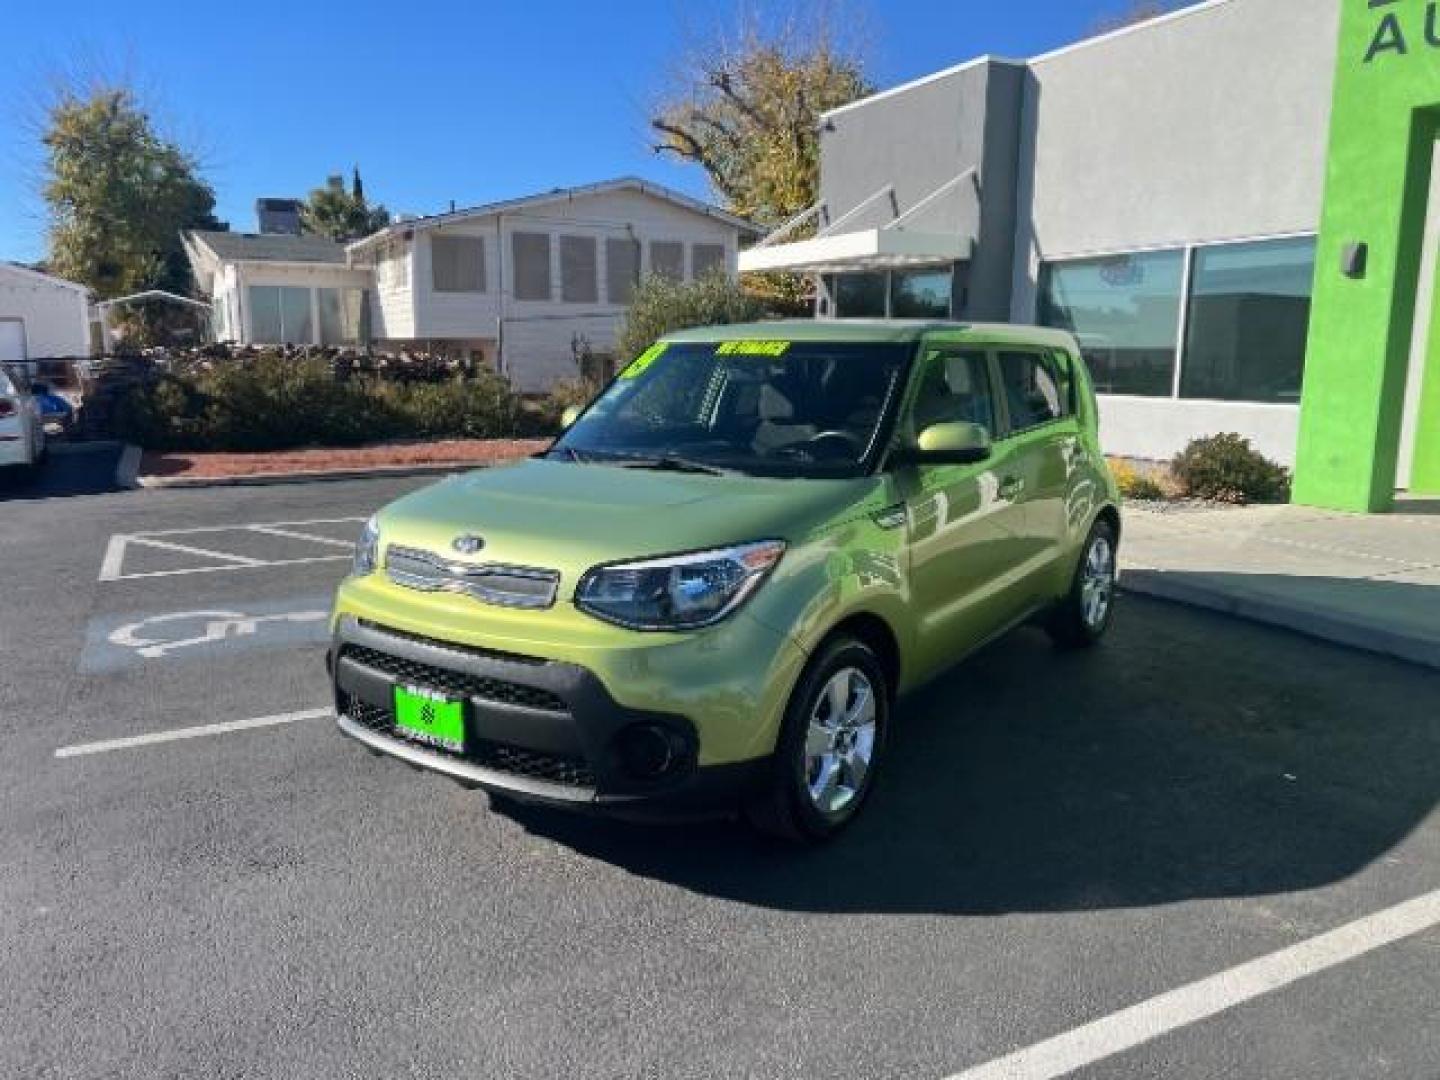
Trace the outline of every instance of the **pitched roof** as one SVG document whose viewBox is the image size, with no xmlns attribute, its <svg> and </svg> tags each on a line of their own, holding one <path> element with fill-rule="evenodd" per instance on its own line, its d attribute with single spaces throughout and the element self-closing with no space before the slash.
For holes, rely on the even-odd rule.
<svg viewBox="0 0 1440 1080">
<path fill-rule="evenodd" d="M 188 233 L 190 239 L 209 248 L 220 262 L 303 262 L 345 264 L 345 246 L 327 238 L 311 235 L 265 234 L 196 230 Z"/>
<path fill-rule="evenodd" d="M 532 208 L 542 205 L 620 190 L 632 190 L 674 203 L 695 213 L 711 217 L 730 225 L 746 234 L 758 236 L 764 231 L 751 222 L 705 202 L 659 184 L 631 176 L 580 186 L 556 188 L 546 192 L 456 210 L 439 214 L 394 221 L 390 226 L 348 245 L 353 250 L 405 230 L 421 229 L 467 219 Z"/>
<path fill-rule="evenodd" d="M 74 282 L 16 263 L 0 260 L 0 275 L 12 277 L 34 285 L 46 285 L 75 291 L 88 295 L 91 291 L 87 286 Z"/>
</svg>

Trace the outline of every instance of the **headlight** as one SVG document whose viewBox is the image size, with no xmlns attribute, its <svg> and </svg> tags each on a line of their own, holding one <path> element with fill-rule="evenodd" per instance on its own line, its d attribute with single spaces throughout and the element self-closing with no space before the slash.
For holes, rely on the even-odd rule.
<svg viewBox="0 0 1440 1080">
<path fill-rule="evenodd" d="M 767 541 L 634 563 L 600 566 L 586 573 L 576 590 L 576 606 L 608 622 L 638 630 L 678 630 L 704 627 L 720 621 L 739 607 L 758 587 L 784 554 L 784 542 Z"/>
<path fill-rule="evenodd" d="M 379 561 L 379 530 L 377 517 L 372 516 L 365 524 L 355 547 L 352 569 L 353 576 L 364 576 L 370 574 L 377 568 Z"/>
</svg>

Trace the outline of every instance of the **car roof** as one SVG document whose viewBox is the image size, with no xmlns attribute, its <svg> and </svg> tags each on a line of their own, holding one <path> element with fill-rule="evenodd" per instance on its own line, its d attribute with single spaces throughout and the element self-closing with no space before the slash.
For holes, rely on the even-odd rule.
<svg viewBox="0 0 1440 1080">
<path fill-rule="evenodd" d="M 835 319 L 789 319 L 696 328 L 666 334 L 663 340 L 673 343 L 713 343 L 734 340 L 775 340 L 855 343 L 876 342 L 900 343 L 913 342 L 931 333 L 953 333 L 992 343 L 1036 344 L 1071 349 L 1076 348 L 1073 336 L 1065 331 L 1026 325 L 933 320 Z"/>
</svg>

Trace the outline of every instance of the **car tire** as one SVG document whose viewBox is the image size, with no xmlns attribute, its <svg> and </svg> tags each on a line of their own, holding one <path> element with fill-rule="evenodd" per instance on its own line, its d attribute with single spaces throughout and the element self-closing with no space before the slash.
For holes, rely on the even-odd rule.
<svg viewBox="0 0 1440 1080">
<path fill-rule="evenodd" d="M 1061 648 L 1076 649 L 1093 646 L 1105 635 L 1113 618 L 1118 577 L 1118 546 L 1116 529 L 1108 519 L 1100 519 L 1093 525 L 1084 545 L 1068 593 L 1050 615 L 1046 628 L 1053 642 Z"/>
<path fill-rule="evenodd" d="M 883 758 L 892 704 L 892 691 L 879 658 L 867 644 L 843 635 L 829 640 L 815 655 L 792 692 L 780 731 L 767 783 L 746 808 L 746 818 L 759 830 L 796 843 L 819 843 L 833 838 L 855 819 L 870 793 Z"/>
</svg>

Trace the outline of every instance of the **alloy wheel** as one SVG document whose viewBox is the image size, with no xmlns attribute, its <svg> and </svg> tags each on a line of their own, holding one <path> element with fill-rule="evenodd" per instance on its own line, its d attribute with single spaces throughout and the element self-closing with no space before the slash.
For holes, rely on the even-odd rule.
<svg viewBox="0 0 1440 1080">
<path fill-rule="evenodd" d="M 875 690 L 866 674 L 858 668 L 847 666 L 836 671 L 821 690 L 811 710 L 805 744 L 805 775 L 806 789 L 812 805 L 823 813 L 832 815 L 846 810 L 863 792 L 875 751 L 878 712 Z"/>
</svg>

